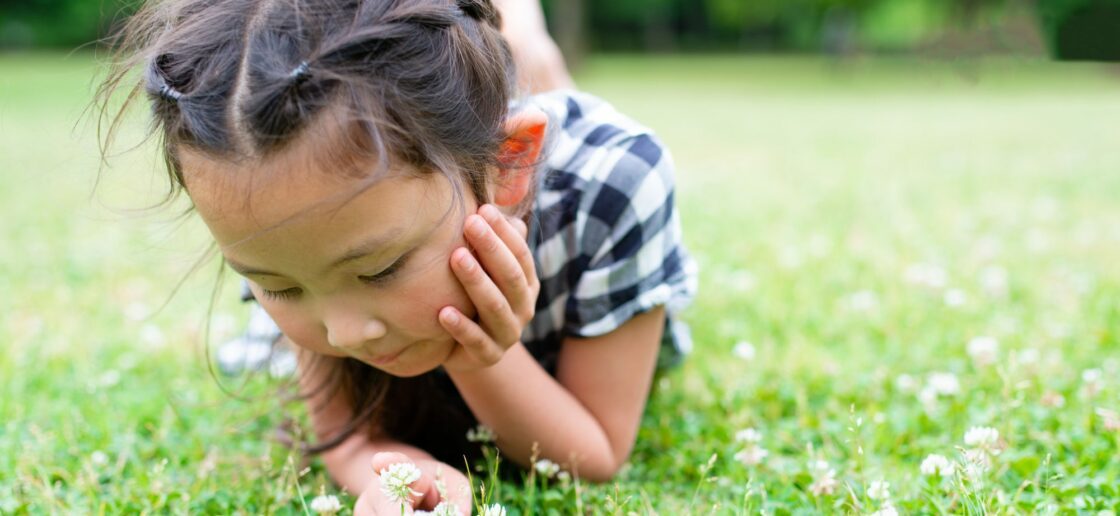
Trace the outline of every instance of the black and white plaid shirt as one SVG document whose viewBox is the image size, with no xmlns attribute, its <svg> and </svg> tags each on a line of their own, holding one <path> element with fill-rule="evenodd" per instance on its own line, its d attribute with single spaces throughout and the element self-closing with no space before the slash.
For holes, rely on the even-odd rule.
<svg viewBox="0 0 1120 516">
<path fill-rule="evenodd" d="M 524 101 L 543 110 L 550 118 L 547 145 L 532 208 L 528 241 L 534 254 L 541 285 L 535 316 L 521 337 L 526 348 L 553 374 L 560 345 L 565 336 L 592 337 L 608 334 L 639 313 L 665 305 L 667 320 L 659 361 L 660 366 L 673 365 L 692 348 L 688 329 L 678 318 L 679 311 L 691 301 L 697 289 L 697 267 L 682 245 L 680 222 L 674 204 L 674 166 L 667 151 L 649 129 L 624 116 L 602 100 L 588 94 L 571 91 L 556 91 L 530 97 Z M 227 372 L 262 366 L 246 354 L 264 358 L 263 347 L 279 339 L 280 331 L 260 306 L 256 305 L 247 333 L 219 349 L 219 361 Z M 256 343 L 259 352 L 243 350 L 246 343 Z M 253 300 L 246 283 L 242 299 Z"/>
<path fill-rule="evenodd" d="M 594 337 L 610 333 L 637 314 L 664 304 L 668 316 L 660 363 L 672 364 L 692 348 L 688 329 L 676 316 L 692 300 L 697 288 L 697 266 L 683 247 L 679 217 L 674 205 L 674 167 L 670 155 L 652 132 L 592 95 L 571 91 L 557 91 L 535 96 L 526 101 L 550 114 L 550 138 L 532 212 L 529 236 L 541 285 L 535 316 L 523 335 L 523 343 L 552 372 L 563 336 Z"/>
</svg>

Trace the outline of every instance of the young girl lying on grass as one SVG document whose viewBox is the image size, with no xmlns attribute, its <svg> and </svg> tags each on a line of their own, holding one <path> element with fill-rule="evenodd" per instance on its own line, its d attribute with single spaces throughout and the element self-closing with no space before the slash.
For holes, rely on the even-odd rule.
<svg viewBox="0 0 1120 516">
<path fill-rule="evenodd" d="M 564 90 L 514 100 L 515 72 L 496 9 L 485 0 L 168 0 L 149 4 L 130 20 L 117 47 L 127 58 L 114 69 L 99 94 L 104 104 L 132 69 L 140 69 L 170 176 L 172 195 L 184 190 L 216 241 L 226 264 L 246 278 L 249 292 L 275 324 L 278 342 L 297 348 L 299 380 L 326 468 L 339 485 L 359 496 L 356 512 L 401 512 L 380 488 L 379 472 L 394 463 L 412 463 L 422 472 L 408 505 L 430 509 L 444 500 L 469 513 L 470 495 L 463 456 L 473 454 L 466 432 L 480 423 L 492 429 L 503 456 L 525 467 L 536 453 L 586 480 L 610 479 L 630 455 L 657 362 L 687 349 L 687 332 L 674 317 L 695 291 L 695 267 L 682 246 L 669 155 L 649 131 L 590 95 Z"/>
</svg>

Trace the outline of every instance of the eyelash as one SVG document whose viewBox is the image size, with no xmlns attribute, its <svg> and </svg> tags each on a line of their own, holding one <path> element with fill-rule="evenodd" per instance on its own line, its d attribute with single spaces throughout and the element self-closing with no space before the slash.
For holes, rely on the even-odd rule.
<svg viewBox="0 0 1120 516">
<path fill-rule="evenodd" d="M 390 280 L 402 267 L 407 256 L 403 256 L 397 260 L 387 268 L 375 275 L 371 276 L 359 276 L 360 280 L 367 284 L 375 286 L 382 285 Z M 274 300 L 286 300 L 294 298 L 300 293 L 300 289 L 296 288 L 291 288 L 278 291 L 267 290 L 262 288 L 262 292 L 267 297 Z"/>
</svg>

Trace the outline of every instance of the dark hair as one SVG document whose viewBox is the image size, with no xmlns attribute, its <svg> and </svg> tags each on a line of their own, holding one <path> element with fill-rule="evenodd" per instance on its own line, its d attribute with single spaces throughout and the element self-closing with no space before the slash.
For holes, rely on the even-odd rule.
<svg viewBox="0 0 1120 516">
<path fill-rule="evenodd" d="M 159 135 L 171 185 L 164 203 L 170 202 L 186 188 L 178 154 L 185 149 L 232 164 L 265 160 L 277 156 L 327 112 L 342 110 L 336 138 L 316 148 L 316 156 L 326 169 L 354 174 L 358 165 L 376 159 L 382 171 L 392 160 L 426 173 L 445 173 L 460 190 L 465 185 L 480 202 L 486 202 L 487 170 L 496 165 L 515 83 L 513 62 L 507 44 L 500 35 L 500 17 L 490 0 L 150 0 L 112 40 L 117 58 L 95 96 L 100 106 L 99 136 L 105 120 L 111 96 L 138 66 L 143 73 L 103 134 L 101 152 L 105 156 L 125 111 L 142 88 L 150 101 L 153 114 L 149 134 Z M 305 450 L 316 453 L 338 445 L 366 421 L 387 413 L 417 413 L 418 392 L 431 386 L 392 377 L 357 360 L 322 358 L 315 366 L 329 367 L 327 399 L 339 393 L 347 395 L 353 406 L 352 418 L 340 434 Z M 413 428 L 415 423 L 394 419 L 387 428 Z M 412 404 L 410 410 L 391 411 L 396 404 Z"/>
</svg>

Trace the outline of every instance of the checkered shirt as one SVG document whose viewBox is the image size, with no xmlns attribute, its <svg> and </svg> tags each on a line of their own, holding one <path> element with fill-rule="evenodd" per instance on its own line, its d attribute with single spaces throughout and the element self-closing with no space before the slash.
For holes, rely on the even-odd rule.
<svg viewBox="0 0 1120 516">
<path fill-rule="evenodd" d="M 553 91 L 527 100 L 549 114 L 551 133 L 532 211 L 529 238 L 541 284 L 535 316 L 523 334 L 523 343 L 552 372 L 564 336 L 593 337 L 610 333 L 637 314 L 663 304 L 668 317 L 659 361 L 663 365 L 674 363 L 692 348 L 688 329 L 677 315 L 694 297 L 697 287 L 697 267 L 683 246 L 679 217 L 674 205 L 674 167 L 668 151 L 650 131 L 592 95 L 570 91 Z"/>
</svg>

